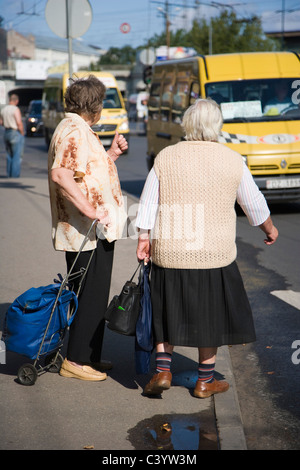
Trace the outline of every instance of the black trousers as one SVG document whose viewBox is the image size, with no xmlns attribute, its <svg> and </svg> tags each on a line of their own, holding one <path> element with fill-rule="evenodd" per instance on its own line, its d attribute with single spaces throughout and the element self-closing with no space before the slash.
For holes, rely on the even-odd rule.
<svg viewBox="0 0 300 470">
<path fill-rule="evenodd" d="M 73 321 L 70 327 L 67 354 L 68 360 L 75 362 L 88 364 L 100 362 L 101 356 L 105 325 L 104 314 L 107 307 L 109 296 L 114 249 L 114 242 L 110 243 L 105 240 L 99 239 L 82 287 L 78 297 L 78 308 Z M 81 252 L 74 268 L 73 272 L 77 272 L 81 267 L 86 267 L 91 255 L 91 250 Z M 66 259 L 68 271 L 69 271 L 77 254 L 76 252 L 66 252 Z M 77 291 L 78 285 L 80 279 L 73 281 L 75 290 Z"/>
</svg>

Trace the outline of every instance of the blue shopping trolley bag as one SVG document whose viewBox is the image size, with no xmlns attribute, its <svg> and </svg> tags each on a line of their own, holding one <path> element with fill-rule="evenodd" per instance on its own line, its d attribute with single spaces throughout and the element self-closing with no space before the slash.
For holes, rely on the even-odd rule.
<svg viewBox="0 0 300 470">
<path fill-rule="evenodd" d="M 7 310 L 4 323 L 4 327 L 2 339 L 5 343 L 6 349 L 26 356 L 32 359 L 36 359 L 38 355 L 42 355 L 47 354 L 57 349 L 61 346 L 66 329 L 72 322 L 78 306 L 78 300 L 75 292 L 62 287 L 60 282 L 36 288 L 32 287 L 16 298 Z M 72 309 L 72 316 L 68 315 L 70 306 Z"/>
</svg>

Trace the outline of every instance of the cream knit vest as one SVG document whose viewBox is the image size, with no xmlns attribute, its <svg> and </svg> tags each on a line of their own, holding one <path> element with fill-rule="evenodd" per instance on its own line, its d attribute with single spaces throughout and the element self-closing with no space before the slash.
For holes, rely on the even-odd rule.
<svg viewBox="0 0 300 470">
<path fill-rule="evenodd" d="M 218 268 L 229 265 L 236 257 L 236 220 L 235 207 L 236 193 L 242 177 L 243 167 L 241 155 L 218 143 L 197 141 L 186 141 L 163 149 L 155 159 L 154 168 L 159 181 L 159 209 L 152 238 L 152 260 L 156 265 L 167 268 L 198 269 Z"/>
</svg>

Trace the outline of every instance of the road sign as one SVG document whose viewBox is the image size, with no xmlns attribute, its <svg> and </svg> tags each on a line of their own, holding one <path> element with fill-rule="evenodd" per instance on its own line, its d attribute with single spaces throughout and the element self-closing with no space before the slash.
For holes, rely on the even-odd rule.
<svg viewBox="0 0 300 470">
<path fill-rule="evenodd" d="M 48 0 L 45 11 L 46 20 L 50 28 L 54 33 L 63 38 L 68 38 L 69 70 L 69 76 L 71 77 L 73 72 L 72 55 L 72 39 L 82 36 L 88 29 L 92 20 L 92 10 L 88 0 Z"/>
<path fill-rule="evenodd" d="M 153 65 L 156 59 L 155 49 L 153 48 L 147 48 L 149 49 L 144 49 L 140 52 L 139 57 L 140 62 L 144 65 Z"/>
<path fill-rule="evenodd" d="M 63 0 L 48 0 L 45 11 L 45 15 L 47 23 L 51 30 L 57 35 L 63 38 L 71 37 L 72 38 L 76 38 L 81 36 L 89 29 L 92 19 L 92 10 L 88 0 Z"/>
<path fill-rule="evenodd" d="M 122 23 L 120 27 L 121 32 L 125 34 L 129 33 L 131 29 L 130 25 L 127 23 Z"/>
</svg>

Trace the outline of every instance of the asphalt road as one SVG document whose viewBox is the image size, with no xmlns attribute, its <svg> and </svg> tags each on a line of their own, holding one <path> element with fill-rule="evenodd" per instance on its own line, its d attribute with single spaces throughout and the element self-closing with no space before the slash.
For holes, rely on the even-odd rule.
<svg viewBox="0 0 300 470">
<path fill-rule="evenodd" d="M 238 211 L 237 224 L 238 264 L 242 273 L 253 311 L 257 335 L 257 342 L 251 345 L 233 346 L 230 350 L 234 373 L 243 420 L 248 450 L 278 450 L 299 449 L 300 409 L 299 402 L 300 382 L 299 378 L 300 358 L 300 275 L 299 252 L 300 228 L 300 203 L 270 205 L 273 220 L 279 231 L 280 236 L 276 244 L 270 248 L 263 244 L 263 233 L 257 228 L 250 227 L 245 216 Z M 122 189 L 139 198 L 147 174 L 146 155 L 146 136 L 132 135 L 130 139 L 130 149 L 128 154 L 121 157 L 117 163 Z M 43 137 L 27 138 L 22 166 L 22 177 L 47 178 L 47 153 Z M 5 162 L 2 135 L 0 130 L 0 183 L 5 186 Z"/>
</svg>

